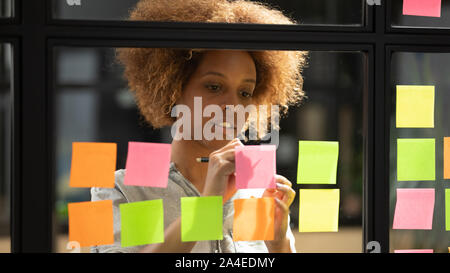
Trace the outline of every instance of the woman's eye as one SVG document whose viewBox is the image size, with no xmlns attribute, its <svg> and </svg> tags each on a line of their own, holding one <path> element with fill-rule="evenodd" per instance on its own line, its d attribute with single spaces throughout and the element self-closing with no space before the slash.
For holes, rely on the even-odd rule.
<svg viewBox="0 0 450 273">
<path fill-rule="evenodd" d="M 241 94 L 242 96 L 247 98 L 252 97 L 252 94 L 248 92 L 244 91 L 242 91 Z"/>
<path fill-rule="evenodd" d="M 216 84 L 210 84 L 206 85 L 206 88 L 210 90 L 215 92 L 219 91 L 221 86 Z"/>
</svg>

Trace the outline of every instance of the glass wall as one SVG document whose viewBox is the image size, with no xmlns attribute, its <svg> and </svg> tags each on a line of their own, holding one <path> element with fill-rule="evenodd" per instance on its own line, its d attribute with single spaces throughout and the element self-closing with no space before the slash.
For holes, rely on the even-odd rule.
<svg viewBox="0 0 450 273">
<path fill-rule="evenodd" d="M 403 0 L 392 0 L 391 17 L 391 26 L 397 28 L 432 28 L 437 29 L 444 28 L 450 28 L 450 0 L 441 0 L 441 16 L 439 17 L 414 16 L 408 15 L 403 15 Z"/>
<path fill-rule="evenodd" d="M 291 109 L 287 118 L 281 120 L 280 143 L 277 152 L 277 172 L 292 181 L 297 192 L 297 196 L 291 208 L 292 229 L 297 239 L 297 251 L 302 252 L 362 252 L 362 196 L 363 174 L 363 108 L 365 72 L 365 54 L 361 52 L 332 52 L 318 51 L 310 53 L 307 67 L 304 72 L 304 88 L 308 97 L 301 106 Z M 80 141 L 111 142 L 118 142 L 118 152 L 117 169 L 125 168 L 128 141 L 171 143 L 170 128 L 155 130 L 147 126 L 139 114 L 133 98 L 123 78 L 123 68 L 114 61 L 114 48 L 105 48 L 56 47 L 54 51 L 55 77 L 53 96 L 55 138 L 54 157 L 56 196 L 55 212 L 56 216 L 56 252 L 66 252 L 67 237 L 67 202 L 90 201 L 89 189 L 70 188 L 69 183 L 72 143 Z M 303 188 L 331 188 L 326 186 L 296 185 L 298 149 L 298 140 L 340 141 L 337 184 L 332 186 L 341 190 L 339 233 L 298 233 L 298 189 Z M 81 250 L 88 252 L 89 247 Z"/>
<path fill-rule="evenodd" d="M 302 252 L 362 252 L 362 224 L 363 150 L 363 109 L 365 72 L 365 54 L 361 52 L 334 52 L 310 51 L 309 65 L 304 72 L 304 88 L 307 98 L 301 106 L 292 109 L 288 117 L 280 123 L 280 144 L 277 154 L 277 171 L 292 181 L 297 181 L 298 140 L 339 141 L 339 153 L 337 177 L 337 185 L 294 185 L 295 190 L 301 189 L 340 188 L 341 198 L 339 213 L 339 233 L 298 233 L 298 212 L 299 206 L 298 193 L 291 209 L 291 215 L 295 230 L 297 251 Z"/>
<path fill-rule="evenodd" d="M 146 126 L 140 118 L 131 93 L 126 89 L 126 84 L 122 79 L 122 69 L 114 63 L 114 49 L 94 48 L 77 48 L 62 47 L 54 49 L 55 63 L 54 117 L 55 135 L 55 169 L 56 201 L 55 205 L 57 244 L 57 251 L 66 251 L 68 225 L 67 212 L 67 202 L 91 201 L 89 189 L 69 187 L 70 168 L 72 148 L 72 142 L 114 142 L 118 144 L 117 169 L 125 168 L 128 141 L 138 141 L 165 142 L 165 131 L 156 131 Z"/>
<path fill-rule="evenodd" d="M 12 141 L 11 136 L 12 106 L 12 86 L 11 82 L 12 76 L 12 48 L 10 44 L 0 43 L 0 252 L 11 252 L 10 225 L 11 201 L 11 147 Z"/>
<path fill-rule="evenodd" d="M 0 0 L 0 18 L 6 18 L 13 17 L 14 15 L 14 7 L 13 9 L 14 0 Z"/>
<path fill-rule="evenodd" d="M 391 80 L 392 106 L 390 133 L 390 204 L 391 226 L 390 245 L 391 251 L 406 249 L 434 249 L 434 252 L 448 253 L 450 235 L 445 226 L 445 189 L 450 187 L 448 180 L 444 180 L 443 173 L 443 149 L 444 137 L 450 136 L 450 126 L 447 121 L 447 117 L 450 116 L 450 80 L 448 76 L 450 72 L 450 53 L 395 52 L 392 56 L 391 69 L 392 67 Z M 396 128 L 396 85 L 428 85 L 435 86 L 434 113 L 434 128 Z M 397 198 L 396 190 L 405 188 L 430 188 L 435 190 L 435 201 L 432 226 L 432 230 L 392 229 L 393 221 Z M 424 162 L 435 160 L 435 180 L 415 181 L 398 181 L 397 158 L 398 154 L 397 139 L 410 138 L 417 139 L 430 138 L 435 140 L 435 158 L 424 158 Z"/>
</svg>

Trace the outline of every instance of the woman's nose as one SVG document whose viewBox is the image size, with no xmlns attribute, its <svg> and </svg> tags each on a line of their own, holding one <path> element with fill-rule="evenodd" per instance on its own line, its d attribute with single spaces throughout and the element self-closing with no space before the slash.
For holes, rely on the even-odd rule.
<svg viewBox="0 0 450 273">
<path fill-rule="evenodd" d="M 226 96 L 225 94 L 224 100 L 222 102 L 221 106 L 222 110 L 226 110 L 227 105 L 236 106 L 241 103 L 240 102 L 238 96 L 235 94 L 227 94 Z"/>
</svg>

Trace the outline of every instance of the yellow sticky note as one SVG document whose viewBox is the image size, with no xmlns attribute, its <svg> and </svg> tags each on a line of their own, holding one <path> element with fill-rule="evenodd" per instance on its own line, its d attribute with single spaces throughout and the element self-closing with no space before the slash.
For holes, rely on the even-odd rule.
<svg viewBox="0 0 450 273">
<path fill-rule="evenodd" d="M 435 93 L 435 86 L 427 86 L 397 85 L 397 95 L 396 124 L 397 128 L 434 128 L 434 115 Z"/>
<path fill-rule="evenodd" d="M 300 189 L 299 200 L 300 200 L 299 213 L 299 232 L 338 232 L 339 206 L 339 189 Z"/>
</svg>

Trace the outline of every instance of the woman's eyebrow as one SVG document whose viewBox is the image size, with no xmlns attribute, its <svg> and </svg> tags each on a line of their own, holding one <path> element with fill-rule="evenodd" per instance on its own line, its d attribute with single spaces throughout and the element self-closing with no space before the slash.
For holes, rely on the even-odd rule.
<svg viewBox="0 0 450 273">
<path fill-rule="evenodd" d="M 227 79 L 227 76 L 219 72 L 211 71 L 209 71 L 200 76 L 203 77 L 209 75 L 214 75 L 222 77 Z M 244 82 L 256 83 L 256 80 L 252 79 L 245 79 Z"/>
</svg>

